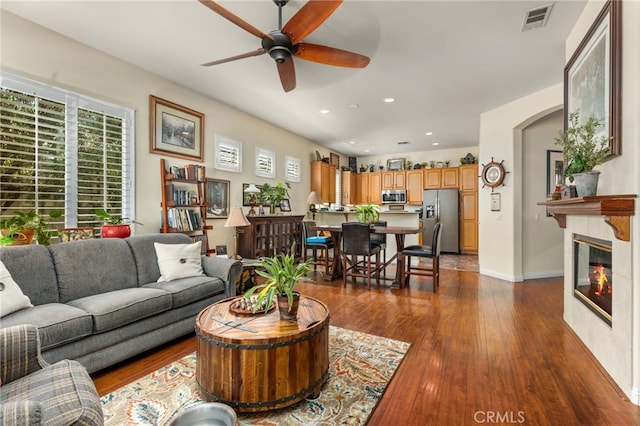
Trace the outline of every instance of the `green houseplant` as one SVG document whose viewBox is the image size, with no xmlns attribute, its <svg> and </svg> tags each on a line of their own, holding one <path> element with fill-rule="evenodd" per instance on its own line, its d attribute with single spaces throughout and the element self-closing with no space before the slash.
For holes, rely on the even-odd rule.
<svg viewBox="0 0 640 426">
<path fill-rule="evenodd" d="M 141 223 L 116 215 L 109 214 L 105 209 L 97 209 L 94 214 L 104 222 L 101 228 L 101 234 L 102 238 L 125 238 L 130 236 L 131 232 L 130 226 L 128 222 L 142 225 Z"/>
<path fill-rule="evenodd" d="M 273 257 L 263 257 L 250 266 L 257 266 L 256 273 L 267 280 L 264 283 L 251 288 L 245 293 L 244 298 L 250 298 L 257 290 L 256 301 L 253 305 L 252 309 L 254 313 L 262 306 L 266 307 L 264 312 L 268 312 L 274 300 L 274 296 L 278 296 L 278 303 L 281 319 L 287 320 L 296 318 L 299 298 L 299 293 L 294 290 L 300 279 L 302 279 L 311 271 L 312 259 L 296 264 L 295 257 L 295 242 L 290 254 L 281 253 L 277 254 Z"/>
<path fill-rule="evenodd" d="M 371 203 L 355 206 L 355 215 L 359 222 L 364 223 L 368 223 L 370 224 L 375 222 L 379 219 L 380 207 Z"/>
<path fill-rule="evenodd" d="M 609 138 L 603 135 L 597 137 L 597 131 L 603 124 L 592 114 L 584 123 L 580 123 L 580 117 L 579 112 L 571 112 L 568 118 L 568 129 L 559 132 L 559 136 L 554 139 L 556 144 L 563 148 L 563 157 L 567 165 L 564 173 L 570 182 L 576 181 L 576 189 L 579 196 L 595 195 L 597 191 L 597 180 L 599 172 L 594 172 L 593 168 L 603 163 L 607 154 Z M 594 181 L 585 187 L 585 179 Z"/>
<path fill-rule="evenodd" d="M 270 184 L 266 183 L 259 187 L 260 191 L 259 196 L 261 200 L 269 202 L 270 206 L 270 213 L 275 215 L 275 207 L 280 205 L 283 199 L 290 197 L 288 191 L 291 187 L 290 183 L 287 182 L 285 183 L 278 182 L 276 185 L 272 186 Z"/>
<path fill-rule="evenodd" d="M 22 212 L 18 212 L 13 216 L 0 221 L 0 228 L 2 236 L 0 238 L 0 245 L 21 245 L 30 244 L 33 238 L 41 245 L 46 246 L 50 245 L 50 239 L 55 236 L 59 235 L 58 231 L 49 229 L 49 225 L 43 216 L 32 210 L 26 213 Z M 48 214 L 50 219 L 58 218 L 62 216 L 62 211 L 53 211 Z"/>
</svg>

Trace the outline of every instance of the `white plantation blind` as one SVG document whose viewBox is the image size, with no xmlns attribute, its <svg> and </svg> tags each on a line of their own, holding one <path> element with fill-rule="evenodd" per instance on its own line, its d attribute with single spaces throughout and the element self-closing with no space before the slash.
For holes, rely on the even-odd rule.
<svg viewBox="0 0 640 426">
<path fill-rule="evenodd" d="M 230 171 L 238 173 L 242 173 L 242 144 L 240 143 L 219 135 L 215 135 L 215 147 L 216 151 L 214 167 L 217 169 L 222 170 Z"/>
<path fill-rule="evenodd" d="M 298 158 L 287 156 L 285 156 L 285 180 L 291 182 L 300 182 L 301 178 L 301 162 Z"/>
<path fill-rule="evenodd" d="M 275 153 L 272 151 L 260 148 L 256 148 L 256 175 L 258 176 L 270 178 L 275 178 Z"/>
<path fill-rule="evenodd" d="M 2 73 L 0 116 L 1 120 L 0 141 L 1 217 L 11 216 L 17 212 L 35 210 L 42 215 L 57 209 L 65 212 L 59 222 L 50 221 L 51 228 L 85 226 L 98 227 L 100 223 L 95 216 L 95 209 L 104 208 L 110 213 L 134 219 L 133 186 L 133 111 L 19 77 Z"/>
</svg>

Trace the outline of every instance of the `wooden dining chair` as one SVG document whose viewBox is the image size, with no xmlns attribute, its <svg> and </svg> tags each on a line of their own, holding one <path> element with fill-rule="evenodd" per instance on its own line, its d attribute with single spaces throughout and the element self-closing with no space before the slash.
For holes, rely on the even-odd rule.
<svg viewBox="0 0 640 426">
<path fill-rule="evenodd" d="M 379 286 L 380 272 L 380 253 L 381 249 L 379 245 L 373 245 L 371 241 L 372 232 L 369 224 L 354 222 L 342 223 L 342 251 L 343 273 L 343 286 L 346 287 L 347 277 L 351 276 L 354 283 L 356 277 L 366 278 L 368 288 L 371 289 L 371 279 L 375 274 L 376 282 Z M 373 268 L 372 257 L 375 257 L 375 265 Z M 347 259 L 350 255 L 351 259 Z"/>
<path fill-rule="evenodd" d="M 420 245 L 414 245 L 406 247 L 402 250 L 404 257 L 405 268 L 403 276 L 404 281 L 408 286 L 411 275 L 429 276 L 433 277 L 433 292 L 436 292 L 439 285 L 439 261 L 441 246 L 442 222 L 437 222 L 434 227 L 431 244 L 430 246 Z M 432 262 L 431 268 L 426 267 L 419 264 L 415 265 L 411 264 L 411 257 L 430 258 Z"/>
<path fill-rule="evenodd" d="M 329 273 L 330 263 L 329 265 L 330 260 L 329 251 L 334 248 L 334 246 L 332 238 L 327 236 L 319 236 L 317 231 L 312 230 L 316 225 L 316 221 L 303 221 L 303 240 L 304 244 L 303 249 L 303 259 L 305 262 L 308 258 L 308 250 L 311 250 L 314 262 L 314 271 L 317 271 L 318 251 L 322 252 L 320 257 L 324 260 L 325 274 Z"/>
<path fill-rule="evenodd" d="M 386 277 L 386 267 L 383 265 L 386 265 L 386 256 L 387 238 L 387 234 L 379 234 L 373 233 L 371 236 L 371 241 L 372 245 L 379 245 L 381 249 L 382 259 L 382 267 L 381 272 L 383 273 L 383 277 Z M 387 221 L 378 221 L 373 223 L 375 227 L 387 227 Z"/>
</svg>

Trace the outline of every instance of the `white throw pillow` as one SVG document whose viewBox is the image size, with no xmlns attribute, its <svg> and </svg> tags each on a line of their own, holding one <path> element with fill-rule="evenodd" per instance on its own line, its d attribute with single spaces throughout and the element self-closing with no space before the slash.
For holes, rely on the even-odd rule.
<svg viewBox="0 0 640 426">
<path fill-rule="evenodd" d="M 33 306 L 28 297 L 24 295 L 20 288 L 11 276 L 5 265 L 0 260 L 0 316 L 5 316 L 22 309 Z"/>
<path fill-rule="evenodd" d="M 157 282 L 171 281 L 177 279 L 204 275 L 201 259 L 201 247 L 202 241 L 191 244 L 168 244 L 154 243 L 156 253 L 158 260 L 158 264 L 161 275 Z"/>
</svg>

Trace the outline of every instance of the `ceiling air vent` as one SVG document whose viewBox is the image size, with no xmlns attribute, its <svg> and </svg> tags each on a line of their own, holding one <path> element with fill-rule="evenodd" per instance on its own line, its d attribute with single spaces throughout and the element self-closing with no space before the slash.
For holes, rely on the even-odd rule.
<svg viewBox="0 0 640 426">
<path fill-rule="evenodd" d="M 548 20 L 553 4 L 548 4 L 548 5 L 537 7 L 526 12 L 524 20 L 522 27 L 522 32 L 527 31 L 533 29 L 539 28 L 545 26 Z"/>
<path fill-rule="evenodd" d="M 411 143 L 408 141 L 401 141 L 397 143 L 399 144 L 397 145 L 407 145 Z"/>
</svg>

